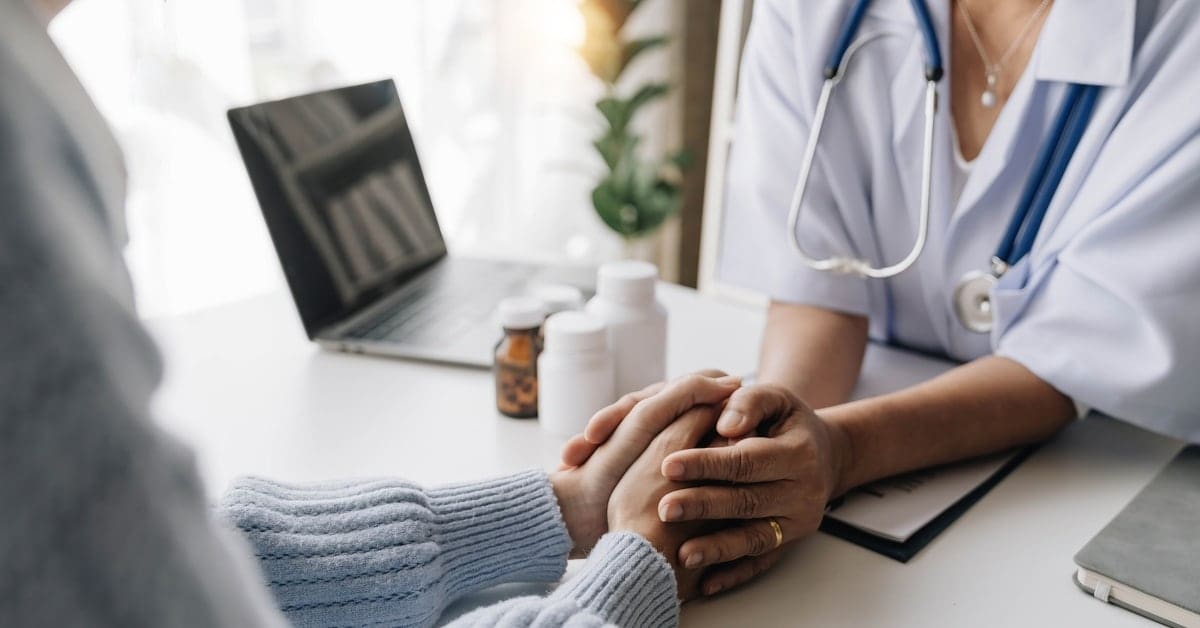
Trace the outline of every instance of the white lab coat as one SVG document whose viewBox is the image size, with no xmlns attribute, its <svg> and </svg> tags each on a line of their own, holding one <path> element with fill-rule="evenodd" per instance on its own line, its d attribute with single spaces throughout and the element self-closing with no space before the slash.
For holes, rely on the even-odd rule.
<svg viewBox="0 0 1200 628">
<path fill-rule="evenodd" d="M 786 218 L 822 79 L 821 68 L 850 2 L 799 0 L 760 0 L 756 5 L 743 59 L 728 182 L 719 277 L 786 302 L 804 303 L 870 316 L 872 337 L 965 361 L 992 353 L 1014 359 L 1081 404 L 1166 434 L 1200 442 L 1200 4 L 1194 0 L 1057 0 L 1051 7 L 1034 53 L 977 159 L 956 207 L 952 203 L 952 141 L 948 70 L 939 88 L 942 105 L 936 116 L 933 201 L 928 245 L 916 266 L 895 278 L 883 281 L 810 271 L 799 262 L 787 243 Z M 813 255 L 852 254 L 880 265 L 902 259 L 914 241 L 920 208 L 924 47 L 907 0 L 876 0 L 861 26 L 858 38 L 880 30 L 890 34 L 860 49 L 832 101 L 797 232 Z M 967 271 L 987 269 L 1064 93 L 1064 81 L 1104 85 L 1092 119 L 1055 196 L 1031 254 L 1005 274 L 992 294 L 996 318 L 991 336 L 968 332 L 956 320 L 952 301 L 955 284 Z M 948 69 L 949 1 L 929 0 Z"/>
</svg>

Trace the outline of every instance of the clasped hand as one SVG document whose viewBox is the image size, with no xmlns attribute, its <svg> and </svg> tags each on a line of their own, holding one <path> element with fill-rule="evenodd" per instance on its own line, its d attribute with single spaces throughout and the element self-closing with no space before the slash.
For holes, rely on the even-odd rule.
<svg viewBox="0 0 1200 628">
<path fill-rule="evenodd" d="M 686 600 L 701 593 L 711 595 L 745 582 L 774 565 L 782 555 L 782 546 L 816 531 L 828 500 L 840 490 L 840 476 L 848 455 L 845 436 L 788 391 L 773 385 L 741 386 L 739 378 L 708 372 L 649 387 L 627 396 L 593 416 L 584 433 L 569 440 L 563 451 L 563 468 L 551 477 L 579 557 L 607 530 L 628 530 L 642 535 L 661 551 L 675 568 L 680 598 Z"/>
</svg>

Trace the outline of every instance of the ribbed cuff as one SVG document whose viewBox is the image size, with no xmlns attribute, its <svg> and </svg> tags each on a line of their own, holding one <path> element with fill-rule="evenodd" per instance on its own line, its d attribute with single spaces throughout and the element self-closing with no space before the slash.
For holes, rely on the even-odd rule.
<svg viewBox="0 0 1200 628">
<path fill-rule="evenodd" d="M 531 471 L 488 481 L 442 487 L 429 491 L 429 503 L 437 521 L 436 533 L 446 571 L 446 592 L 451 599 L 498 584 L 509 582 L 554 582 L 562 577 L 572 544 L 547 475 L 540 471 Z"/>
<path fill-rule="evenodd" d="M 624 628 L 661 627 L 674 627 L 678 625 L 679 611 L 674 573 L 665 558 L 643 537 L 629 532 L 615 532 L 604 535 L 591 553 L 581 574 L 563 585 L 552 594 L 552 598 L 571 599 L 584 609 L 594 613 L 606 621 Z"/>
</svg>

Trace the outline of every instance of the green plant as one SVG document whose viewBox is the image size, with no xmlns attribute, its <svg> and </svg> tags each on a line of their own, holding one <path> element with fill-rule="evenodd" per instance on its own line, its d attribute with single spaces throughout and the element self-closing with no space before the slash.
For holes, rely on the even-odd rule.
<svg viewBox="0 0 1200 628">
<path fill-rule="evenodd" d="M 631 127 L 633 119 L 643 107 L 667 95 L 671 88 L 667 83 L 653 82 L 640 86 L 624 97 L 619 95 L 618 84 L 620 77 L 633 61 L 648 51 L 668 45 L 669 39 L 662 35 L 628 39 L 621 32 L 630 15 L 646 0 L 582 0 L 579 5 L 586 24 L 586 39 L 580 51 L 591 71 L 605 86 L 605 96 L 594 104 L 604 123 L 603 131 L 592 143 L 608 169 L 592 191 L 592 203 L 600 219 L 616 233 L 627 239 L 648 235 L 679 209 L 681 198 L 681 171 L 688 166 L 689 156 L 686 150 L 680 150 L 660 158 L 646 159 L 638 149 L 642 139 Z"/>
</svg>

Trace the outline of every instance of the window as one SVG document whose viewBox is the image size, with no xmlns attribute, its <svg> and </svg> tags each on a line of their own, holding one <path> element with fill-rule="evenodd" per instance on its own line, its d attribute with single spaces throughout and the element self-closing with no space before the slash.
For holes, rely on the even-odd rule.
<svg viewBox="0 0 1200 628">
<path fill-rule="evenodd" d="M 143 316 L 178 313 L 282 288 L 282 276 L 225 118 L 227 107 L 387 77 L 395 78 L 414 131 L 436 210 L 452 251 L 465 254 L 591 262 L 618 256 L 622 244 L 593 216 L 588 195 L 602 166 L 589 147 L 597 125 L 592 104 L 601 91 L 574 50 L 583 36 L 583 22 L 572 0 L 77 0 L 52 24 L 51 33 L 112 126 L 125 151 L 130 180 L 127 208 L 131 238 L 127 255 Z M 643 17 L 661 23 L 672 3 L 661 4 Z M 666 105 L 646 119 L 647 129 L 661 128 Z M 648 63 L 665 75 L 665 55 Z"/>
</svg>

